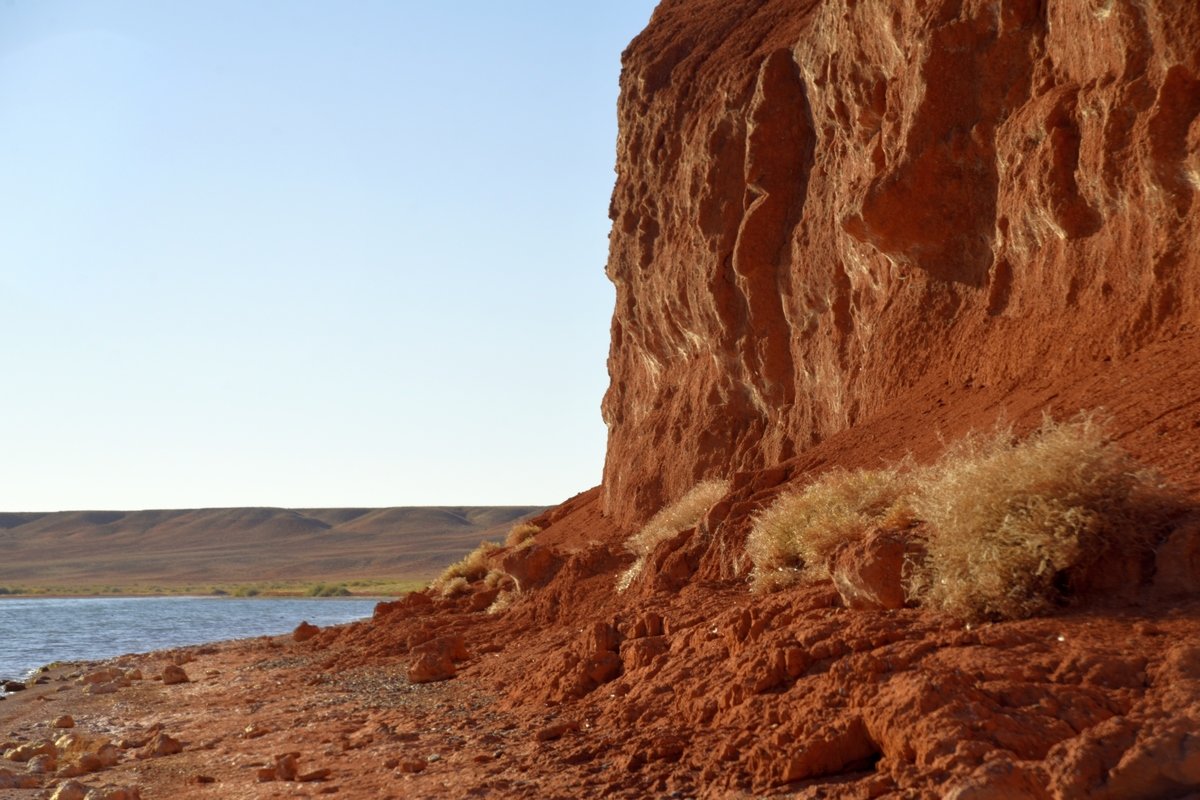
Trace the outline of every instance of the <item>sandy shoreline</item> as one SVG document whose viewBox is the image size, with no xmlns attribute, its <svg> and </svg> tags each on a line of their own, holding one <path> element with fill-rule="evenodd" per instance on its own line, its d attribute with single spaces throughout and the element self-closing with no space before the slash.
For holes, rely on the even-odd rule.
<svg viewBox="0 0 1200 800">
<path fill-rule="evenodd" d="M 311 796 L 338 792 L 346 777 L 353 774 L 357 784 L 380 797 L 390 796 L 384 786 L 395 778 L 382 764 L 363 763 L 361 750 L 384 721 L 362 697 L 388 682 L 387 670 L 358 678 L 353 689 L 321 677 L 316 653 L 287 635 L 225 642 L 120 657 L 104 661 L 61 663 L 38 671 L 27 690 L 9 695 L 0 705 L 0 742 L 9 753 L 19 745 L 55 739 L 67 732 L 80 735 L 117 746 L 120 762 L 74 779 L 88 786 L 136 787 L 142 797 L 191 797 L 251 798 Z M 297 776 L 315 774 L 310 782 L 260 782 L 260 771 L 274 767 L 277 757 L 296 753 Z M 136 678 L 108 693 L 91 694 L 81 679 L 114 667 Z M 39 776 L 36 788 L 0 790 L 0 798 L 37 798 L 65 781 L 49 774 Z M 159 731 L 179 743 L 182 749 L 178 754 L 147 757 L 146 747 Z M 186 682 L 167 686 L 159 679 L 167 665 L 179 665 L 189 677 Z M 0 758 L 0 768 L 29 776 L 27 764 Z M 54 729 L 51 722 L 68 713 L 76 725 L 68 730 Z M 430 697 L 437 689 L 424 689 L 421 696 Z M 381 773 L 378 781 L 369 780 L 373 772 Z M 59 770 L 69 759 L 59 758 Z"/>
<path fill-rule="evenodd" d="M 0 701 L 0 752 L 73 734 L 90 739 L 92 751 L 108 743 L 117 746 L 117 764 L 73 778 L 30 773 L 29 763 L 0 758 L 0 799 L 50 797 L 55 788 L 73 779 L 86 786 L 136 789 L 139 797 L 285 798 L 330 795 L 379 799 L 458 796 L 466 787 L 485 787 L 504 796 L 547 796 L 538 789 L 543 779 L 531 777 L 541 752 L 555 743 L 538 742 L 520 716 L 502 710 L 492 697 L 465 680 L 415 685 L 406 679 L 407 660 L 331 669 L 334 656 L 319 642 L 297 642 L 289 635 L 231 641 L 124 656 L 103 661 L 61 663 L 39 670 L 26 689 Z M 93 694 L 81 682 L 86 676 L 114 668 L 141 678 L 106 693 Z M 148 754 L 160 733 L 179 743 L 181 752 L 164 755 Z M 165 686 L 160 677 L 169 664 L 183 667 L 189 682 Z M 5 769 L 37 786 L 5 789 Z M 296 779 L 286 780 L 288 768 L 268 779 L 281 760 L 294 760 Z M 73 729 L 55 729 L 52 722 L 66 713 L 74 719 Z M 73 763 L 69 757 L 58 758 L 58 771 Z M 364 623 L 353 623 L 326 631 L 351 629 Z"/>
</svg>

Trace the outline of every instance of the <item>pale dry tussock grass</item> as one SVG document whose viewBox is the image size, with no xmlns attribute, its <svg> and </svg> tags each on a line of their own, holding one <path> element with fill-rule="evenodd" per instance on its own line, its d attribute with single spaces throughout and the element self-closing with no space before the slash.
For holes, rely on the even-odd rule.
<svg viewBox="0 0 1200 800">
<path fill-rule="evenodd" d="M 450 598 L 456 597 L 470 592 L 470 583 L 465 577 L 459 576 L 455 576 L 440 583 L 437 587 L 443 597 Z"/>
<path fill-rule="evenodd" d="M 1159 537 L 1178 503 L 1154 473 L 1141 468 L 1107 436 L 1105 420 L 1095 414 L 1082 414 L 1066 423 L 1047 420 L 1024 440 L 1018 440 L 1009 428 L 968 436 L 952 446 L 930 467 L 917 467 L 908 461 L 879 470 L 832 471 L 799 492 L 786 493 L 757 517 L 747 543 L 755 589 L 771 588 L 794 580 L 827 578 L 829 557 L 840 544 L 863 537 L 874 527 L 921 525 L 927 556 L 910 570 L 909 596 L 923 605 L 968 618 L 1019 618 L 1046 610 L 1072 576 L 1104 557 L 1137 558 Z"/>
<path fill-rule="evenodd" d="M 618 577 L 617 588 L 619 592 L 625 591 L 643 570 L 646 560 L 658 544 L 697 524 L 704 516 L 728 492 L 728 482 L 721 480 L 706 480 L 697 484 L 677 501 L 663 508 L 650 519 L 639 531 L 628 538 L 625 543 L 626 548 L 637 557 L 634 563 Z"/>
<path fill-rule="evenodd" d="M 771 506 L 757 515 L 747 541 L 747 553 L 754 566 L 752 578 L 755 588 L 764 589 L 787 584 L 797 579 L 818 580 L 829 577 L 828 558 L 841 543 L 862 536 L 871 528 L 886 522 L 899 523 L 905 518 L 906 499 L 912 490 L 912 464 L 907 462 L 877 470 L 832 470 L 799 492 L 782 494 Z"/>
<path fill-rule="evenodd" d="M 515 590 L 502 590 L 496 597 L 486 610 L 487 614 L 494 615 L 502 613 L 510 608 L 517 598 L 518 592 Z"/>
<path fill-rule="evenodd" d="M 967 617 L 1022 618 L 1048 609 L 1057 594 L 1056 583 L 1107 557 L 1139 558 L 1161 533 L 1177 503 L 1156 474 L 1141 467 L 1107 436 L 1105 422 L 1093 413 L 1060 424 L 1048 419 L 1026 439 L 1018 442 L 1007 428 L 989 436 L 971 435 L 950 448 L 936 464 L 922 472 L 912 504 L 915 515 L 927 524 L 927 560 L 917 568 L 909 593 L 926 605 Z"/>
<path fill-rule="evenodd" d="M 533 544 L 533 537 L 542 530 L 536 525 L 525 521 L 512 526 L 506 537 L 505 546 L 510 547 L 516 547 L 529 546 Z"/>
<path fill-rule="evenodd" d="M 461 560 L 449 566 L 430 584 L 430 588 L 439 592 L 448 597 L 463 591 L 465 586 L 486 577 L 490 571 L 486 559 L 502 547 L 497 543 L 484 541 Z"/>
</svg>

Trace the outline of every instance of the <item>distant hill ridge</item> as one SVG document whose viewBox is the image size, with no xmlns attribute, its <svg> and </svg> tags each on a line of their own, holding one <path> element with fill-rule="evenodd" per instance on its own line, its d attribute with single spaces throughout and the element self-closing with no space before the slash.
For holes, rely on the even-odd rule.
<svg viewBox="0 0 1200 800">
<path fill-rule="evenodd" d="M 501 538 L 514 522 L 542 511 L 542 506 L 416 506 L 383 508 L 320 508 L 292 509 L 263 507 L 118 511 L 0 512 L 0 584 L 63 585 L 145 582 L 247 582 L 267 580 L 343 580 L 353 578 L 409 579 L 429 576 L 476 545 L 482 538 Z"/>
</svg>

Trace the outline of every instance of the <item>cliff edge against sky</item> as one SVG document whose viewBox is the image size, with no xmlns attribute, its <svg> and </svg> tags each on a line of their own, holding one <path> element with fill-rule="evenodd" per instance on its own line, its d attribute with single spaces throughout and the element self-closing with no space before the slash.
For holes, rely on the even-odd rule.
<svg viewBox="0 0 1200 800">
<path fill-rule="evenodd" d="M 919 388 L 985 386 L 998 396 L 1036 381 L 1118 359 L 1196 325 L 1200 293 L 1197 192 L 1200 187 L 1200 10 L 1186 2 L 847 2 L 666 0 L 625 54 L 609 274 L 618 291 L 609 365 L 613 380 L 603 407 L 611 431 L 604 479 L 605 507 L 621 525 L 636 524 L 704 478 L 770 466 L 896 406 L 935 405 L 946 398 Z"/>
</svg>

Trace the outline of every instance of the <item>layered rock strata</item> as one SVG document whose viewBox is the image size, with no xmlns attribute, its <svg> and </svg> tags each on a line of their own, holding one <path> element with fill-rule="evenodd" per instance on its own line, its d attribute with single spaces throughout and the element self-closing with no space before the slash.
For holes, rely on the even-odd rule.
<svg viewBox="0 0 1200 800">
<path fill-rule="evenodd" d="M 782 461 L 901 402 L 921 384 L 1000 388 L 1126 355 L 1197 322 L 1200 275 L 1197 250 L 1200 174 L 1200 7 L 1194 3 L 1067 0 L 941 0 L 888 3 L 847 0 L 665 0 L 624 56 L 609 276 L 617 288 L 609 367 L 612 380 L 602 408 L 610 430 L 603 503 L 618 524 L 631 528 L 705 477 L 722 477 Z"/>
</svg>

